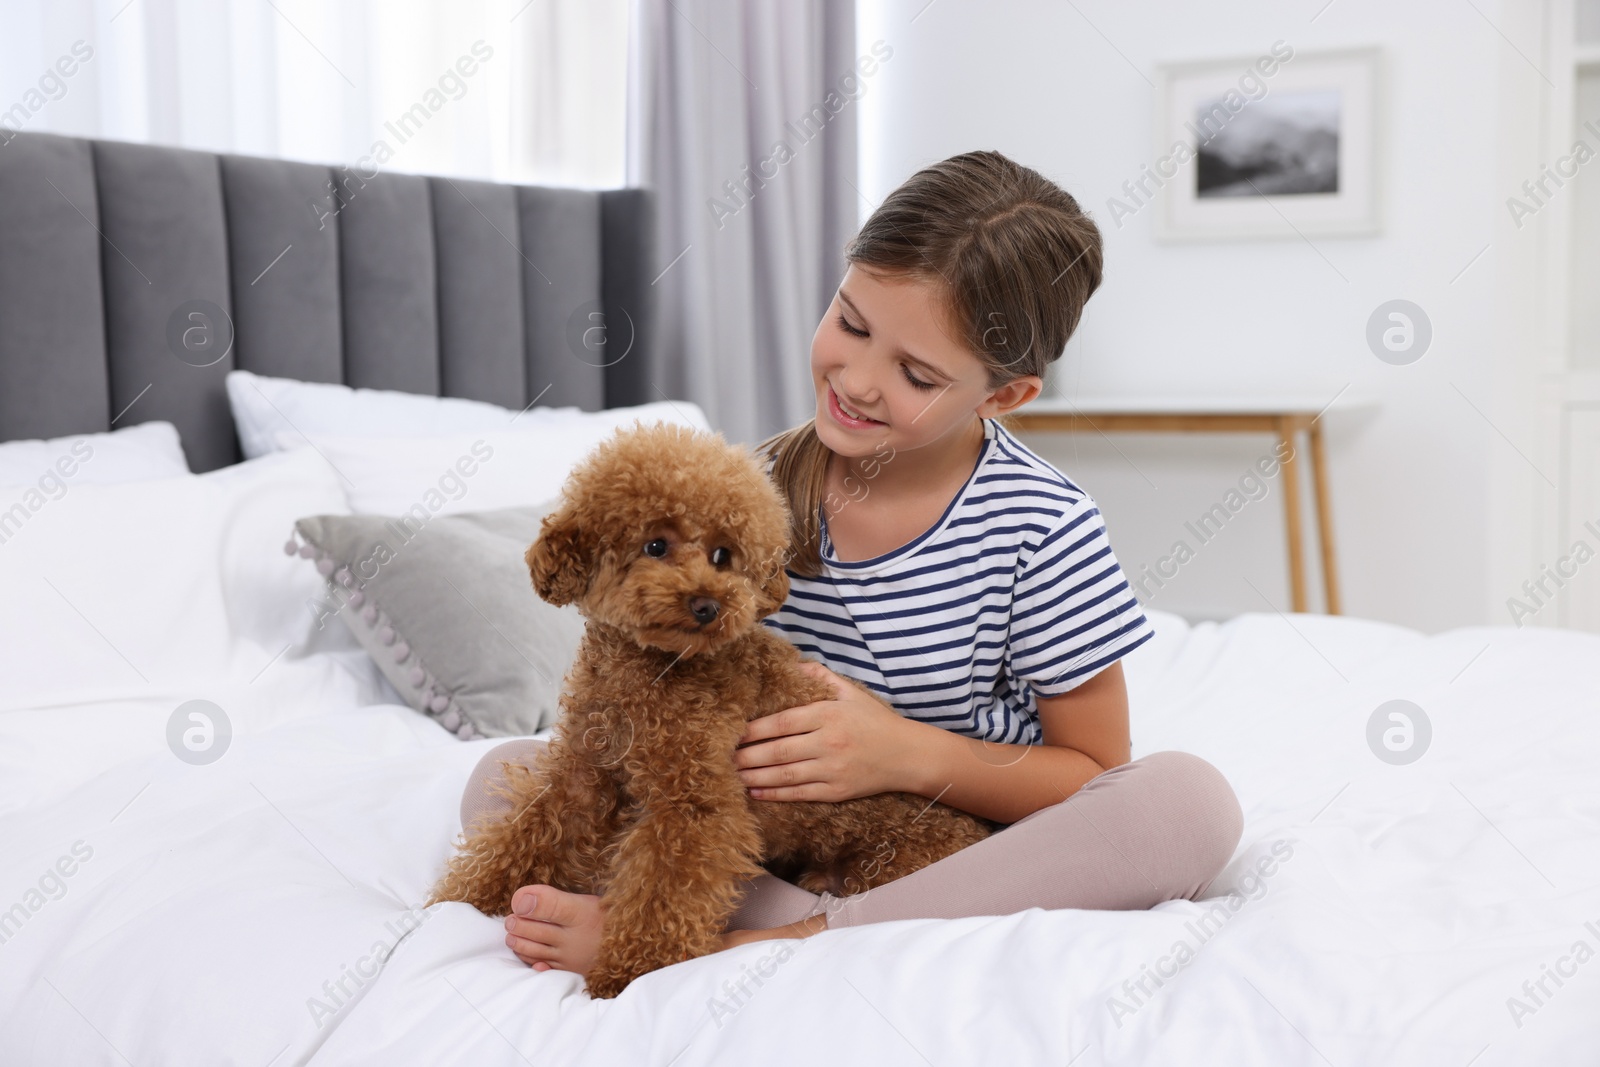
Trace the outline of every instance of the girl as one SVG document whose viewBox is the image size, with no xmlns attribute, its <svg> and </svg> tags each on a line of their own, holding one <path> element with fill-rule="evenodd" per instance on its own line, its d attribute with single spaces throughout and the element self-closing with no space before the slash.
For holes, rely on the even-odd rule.
<svg viewBox="0 0 1600 1067">
<path fill-rule="evenodd" d="M 810 367 L 818 404 L 815 418 L 759 446 L 791 506 L 794 550 L 789 601 L 766 621 L 819 663 L 809 668 L 834 685 L 836 697 L 751 722 L 733 759 L 753 797 L 765 801 L 837 801 L 889 791 L 909 791 L 1007 825 L 991 838 L 865 894 L 820 897 L 767 873 L 753 880 L 723 938 L 726 946 L 889 920 L 1007 914 L 1027 908 L 1145 909 L 1165 900 L 1198 897 L 1231 857 L 1242 833 L 1242 813 L 1228 782 L 1209 763 L 1183 752 L 1158 752 L 1131 762 L 1128 705 L 1120 659 L 1154 635 L 1109 545 L 1094 499 L 993 420 L 1038 396 L 1046 366 L 1061 354 L 1102 274 L 1101 235 L 1073 198 L 1041 175 L 991 151 L 951 157 L 915 174 L 877 208 L 845 250 L 848 268 L 813 341 Z M 604 899 L 538 885 L 519 888 L 506 924 L 508 948 L 536 969 L 589 970 L 604 926 Z M 478 764 L 463 799 L 462 824 L 502 813 L 506 802 L 485 789 L 503 759 L 531 760 L 539 741 L 497 746 Z M 897 715 L 841 678 L 857 679 L 889 701 Z"/>
</svg>

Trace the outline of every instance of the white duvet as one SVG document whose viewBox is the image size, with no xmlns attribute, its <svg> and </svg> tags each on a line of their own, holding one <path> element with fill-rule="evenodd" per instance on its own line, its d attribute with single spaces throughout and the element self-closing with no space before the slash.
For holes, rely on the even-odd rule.
<svg viewBox="0 0 1600 1067">
<path fill-rule="evenodd" d="M 458 830 L 457 805 L 467 773 L 493 741 L 461 743 L 409 709 L 374 703 L 376 678 L 345 650 L 287 659 L 248 687 L 253 708 L 220 761 L 191 767 L 167 751 L 165 697 L 0 711 L 0 1061 L 3 1065 L 662 1064 L 1120 1064 L 1545 1065 L 1600 1064 L 1600 639 L 1568 632 L 1473 629 L 1432 636 L 1357 620 L 1257 615 L 1193 627 L 1155 612 L 1159 637 L 1129 659 L 1135 756 L 1170 747 L 1204 755 L 1231 779 L 1247 814 L 1243 843 L 1208 900 L 1168 902 L 1147 912 L 1031 911 L 1005 916 L 895 922 L 743 947 L 646 975 L 614 1001 L 591 1001 L 576 974 L 530 971 L 507 952 L 501 924 L 457 903 L 418 909 Z M 1369 718 L 1395 698 L 1421 706 L 1433 728 L 1425 756 L 1405 766 L 1386 763 L 1368 745 Z"/>
</svg>

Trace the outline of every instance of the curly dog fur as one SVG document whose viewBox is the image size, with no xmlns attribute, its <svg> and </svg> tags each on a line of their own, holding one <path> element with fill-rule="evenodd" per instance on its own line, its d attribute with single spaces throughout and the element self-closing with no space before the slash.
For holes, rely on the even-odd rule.
<svg viewBox="0 0 1600 1067">
<path fill-rule="evenodd" d="M 563 689 L 562 714 L 552 741 L 531 769 L 505 763 L 511 811 L 463 840 L 429 901 L 464 901 L 493 917 L 507 914 L 515 889 L 537 883 L 606 897 L 606 920 L 596 963 L 585 979 L 591 996 L 613 998 L 640 974 L 719 950 L 721 932 L 739 904 L 743 883 L 768 869 L 814 892 L 860 892 L 899 878 L 988 836 L 994 824 L 908 793 L 886 793 L 839 803 L 752 801 L 731 759 L 747 721 L 832 696 L 825 683 L 802 672 L 799 651 L 761 621 L 788 597 L 789 517 L 785 501 L 751 452 L 714 435 L 674 425 L 636 426 L 609 438 L 574 470 L 526 556 L 537 595 L 554 604 L 578 603 L 588 625 Z"/>
</svg>

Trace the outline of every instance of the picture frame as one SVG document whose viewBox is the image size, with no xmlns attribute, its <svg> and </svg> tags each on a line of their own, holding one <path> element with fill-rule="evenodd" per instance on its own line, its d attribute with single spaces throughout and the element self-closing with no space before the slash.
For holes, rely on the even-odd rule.
<svg viewBox="0 0 1600 1067">
<path fill-rule="evenodd" d="M 1379 96 L 1382 90 L 1382 51 L 1376 46 L 1302 53 L 1279 40 L 1259 56 L 1159 64 L 1153 164 L 1147 175 L 1155 184 L 1154 236 L 1161 241 L 1243 240 L 1378 235 L 1381 231 Z"/>
</svg>

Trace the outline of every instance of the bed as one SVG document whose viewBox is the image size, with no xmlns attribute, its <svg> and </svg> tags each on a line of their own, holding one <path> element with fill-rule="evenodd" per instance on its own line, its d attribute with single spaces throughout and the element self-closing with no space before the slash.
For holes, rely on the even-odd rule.
<svg viewBox="0 0 1600 1067">
<path fill-rule="evenodd" d="M 1260 613 L 1199 625 L 1152 610 L 1157 636 L 1127 659 L 1135 754 L 1182 748 L 1214 762 L 1234 784 L 1247 818 L 1239 851 L 1203 901 L 1172 901 L 1145 912 L 1028 911 L 1013 915 L 891 923 L 739 948 L 649 974 L 613 1001 L 590 1000 L 576 974 L 530 971 L 505 950 L 501 924 L 459 904 L 420 907 L 460 828 L 456 807 L 469 770 L 497 738 L 466 740 L 415 708 L 344 627 L 314 627 L 303 605 L 325 579 L 281 545 L 299 516 L 346 508 L 351 487 L 313 447 L 244 458 L 224 382 L 227 371 L 498 404 L 513 412 L 560 404 L 591 415 L 669 399 L 655 388 L 648 197 L 636 190 L 576 192 L 384 175 L 356 187 L 330 168 L 22 134 L 0 150 L 0 441 L 101 433 L 133 423 L 171 423 L 193 473 L 95 486 L 66 479 L 0 546 L 0 1062 L 10 1064 L 506 1064 L 1127 1063 L 1403 1065 L 1594 1064 L 1600 1057 L 1600 638 L 1556 629 L 1465 628 L 1433 636 L 1362 619 Z M 211 762 L 185 760 L 171 723 L 192 701 L 226 709 L 226 753 Z M 167 320 L 199 300 L 210 332 L 226 317 L 233 346 L 175 358 Z M 601 314 L 613 345 L 628 321 L 626 354 L 572 343 Z"/>
</svg>

